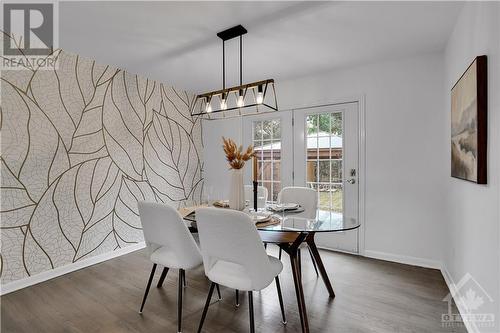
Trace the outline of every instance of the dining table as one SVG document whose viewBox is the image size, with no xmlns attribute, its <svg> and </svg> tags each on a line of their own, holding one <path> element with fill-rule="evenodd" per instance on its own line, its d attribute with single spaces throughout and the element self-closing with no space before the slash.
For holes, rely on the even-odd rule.
<svg viewBox="0 0 500 333">
<path fill-rule="evenodd" d="M 345 217 L 340 213 L 332 212 L 318 211 L 316 219 L 309 219 L 299 216 L 295 216 L 293 211 L 271 212 L 273 223 L 256 223 L 256 227 L 264 244 L 275 244 L 289 255 L 301 325 L 302 332 L 309 332 L 309 326 L 302 282 L 300 262 L 300 247 L 305 243 L 309 248 L 328 293 L 330 298 L 334 298 L 335 294 L 329 277 L 322 260 L 315 241 L 315 235 L 319 233 L 328 233 L 345 232 L 356 229 L 360 227 L 358 219 Z M 197 233 L 196 218 L 196 212 L 193 208 L 189 214 L 184 215 L 184 220 L 189 223 L 188 228 L 193 233 Z M 253 214 L 249 210 L 248 214 Z"/>
</svg>

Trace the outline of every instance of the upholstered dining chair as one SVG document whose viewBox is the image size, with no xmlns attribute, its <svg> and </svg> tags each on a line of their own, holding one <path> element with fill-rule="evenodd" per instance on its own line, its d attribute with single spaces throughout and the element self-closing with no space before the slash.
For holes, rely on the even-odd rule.
<svg viewBox="0 0 500 333">
<path fill-rule="evenodd" d="M 157 287 L 161 287 L 165 279 L 169 269 L 179 269 L 178 296 L 178 332 L 181 332 L 182 326 L 182 308 L 183 286 L 185 283 L 185 271 L 196 268 L 202 264 L 202 256 L 196 243 L 189 231 L 181 216 L 175 208 L 169 205 L 149 202 L 139 202 L 138 207 L 146 244 L 149 252 L 149 258 L 153 263 L 153 267 L 147 285 L 139 313 L 142 313 L 147 298 L 157 265 L 163 266 L 164 268 L 158 282 Z M 218 289 L 219 295 L 220 300 L 220 292 Z"/>
<path fill-rule="evenodd" d="M 205 273 L 211 284 L 199 326 L 198 333 L 200 333 L 208 310 L 214 287 L 218 284 L 237 290 L 248 292 L 250 327 L 250 332 L 255 333 L 253 302 L 253 291 L 259 291 L 269 286 L 275 279 L 282 316 L 282 320 L 285 325 L 286 321 L 278 274 L 283 270 L 283 265 L 277 258 L 267 255 L 257 230 L 251 218 L 246 214 L 239 211 L 214 208 L 200 208 L 196 210 L 198 229 Z"/>
<path fill-rule="evenodd" d="M 263 208 L 264 208 L 268 198 L 268 191 L 266 187 L 262 186 L 258 186 L 257 191 L 257 201 L 258 207 Z M 244 185 L 245 200 L 249 200 L 250 204 L 249 205 L 250 208 L 253 208 L 253 185 Z"/>
<path fill-rule="evenodd" d="M 300 217 L 308 219 L 315 219 L 317 214 L 318 198 L 318 193 L 314 189 L 306 187 L 284 187 L 278 194 L 278 203 L 296 203 L 300 205 L 304 210 L 303 212 L 292 215 L 295 217 Z M 301 248 L 307 247 L 309 251 L 312 262 L 317 276 L 318 276 L 318 272 L 315 260 L 309 248 L 304 242 L 301 246 Z M 301 258 L 300 247 L 298 254 L 299 264 L 299 268 L 301 271 Z M 282 251 L 280 247 L 279 254 L 279 259 L 281 259 Z"/>
</svg>

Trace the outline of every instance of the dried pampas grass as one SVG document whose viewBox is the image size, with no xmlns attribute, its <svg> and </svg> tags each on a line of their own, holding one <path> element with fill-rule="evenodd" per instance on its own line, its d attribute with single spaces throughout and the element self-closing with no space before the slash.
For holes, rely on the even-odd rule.
<svg viewBox="0 0 500 333">
<path fill-rule="evenodd" d="M 240 169 L 244 166 L 246 161 L 250 160 L 254 155 L 253 145 L 248 146 L 248 147 L 244 153 L 242 144 L 238 147 L 234 141 L 230 138 L 226 139 L 227 138 L 222 137 L 223 143 L 223 149 L 225 153 L 227 161 L 228 161 L 231 169 Z"/>
</svg>

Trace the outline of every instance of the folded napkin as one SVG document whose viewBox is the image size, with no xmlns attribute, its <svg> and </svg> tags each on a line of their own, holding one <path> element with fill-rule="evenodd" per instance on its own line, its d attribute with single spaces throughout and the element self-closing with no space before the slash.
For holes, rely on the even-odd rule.
<svg viewBox="0 0 500 333">
<path fill-rule="evenodd" d="M 278 218 L 273 217 L 269 220 L 264 222 L 260 222 L 256 223 L 256 227 L 259 228 L 261 228 L 273 225 L 279 224 L 282 221 Z"/>
<path fill-rule="evenodd" d="M 229 208 L 229 204 L 227 200 L 218 200 L 220 201 L 215 201 L 213 204 L 213 206 L 223 208 Z"/>
</svg>

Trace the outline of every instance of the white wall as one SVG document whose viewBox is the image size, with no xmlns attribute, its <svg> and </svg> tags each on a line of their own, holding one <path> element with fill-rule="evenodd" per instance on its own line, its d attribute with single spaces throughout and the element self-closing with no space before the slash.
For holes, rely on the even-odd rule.
<svg viewBox="0 0 500 333">
<path fill-rule="evenodd" d="M 213 120 L 209 121 L 205 120 L 202 123 L 203 132 L 204 152 L 209 155 L 204 155 L 204 166 L 205 192 L 216 199 L 227 198 L 229 194 L 229 185 L 230 171 L 223 152 L 222 145 L 222 136 L 233 139 L 238 143 L 242 142 L 242 118 L 231 118 L 224 120 Z"/>
<path fill-rule="evenodd" d="M 499 198 L 499 164 L 500 154 L 499 149 L 500 109 L 500 3 L 466 3 L 445 51 L 446 84 L 445 89 L 446 110 L 450 110 L 449 90 L 476 56 L 484 54 L 488 56 L 488 168 L 488 185 L 478 185 L 447 177 L 447 205 L 449 213 L 447 220 L 446 235 L 447 245 L 444 252 L 444 267 L 455 284 L 468 272 L 473 276 L 496 302 L 492 304 L 486 300 L 484 305 L 477 310 L 482 313 L 497 313 L 497 327 L 490 329 L 482 328 L 481 332 L 498 332 L 500 316 L 499 305 L 500 301 L 499 288 L 500 281 L 499 268 L 500 262 L 499 249 Z M 448 112 L 445 130 L 450 136 L 450 113 Z M 448 165 L 450 153 L 449 146 L 446 155 Z"/>
<path fill-rule="evenodd" d="M 348 97 L 365 95 L 366 102 L 366 254 L 437 267 L 440 260 L 442 231 L 445 216 L 442 212 L 445 180 L 449 176 L 448 160 L 445 154 L 448 142 L 443 126 L 446 120 L 443 95 L 444 76 L 442 54 L 432 54 L 409 59 L 374 64 L 316 75 L 277 83 L 277 93 L 280 110 L 322 104 Z M 204 123 L 206 185 L 224 187 L 227 173 L 220 146 L 220 136 L 225 135 L 237 138 L 241 133 L 238 121 L 215 121 Z"/>
<path fill-rule="evenodd" d="M 437 267 L 441 265 L 448 282 L 457 283 L 466 273 L 470 273 L 496 302 L 482 305 L 478 312 L 496 314 L 497 328 L 479 328 L 469 325 L 469 331 L 498 332 L 500 317 L 500 188 L 499 180 L 500 156 L 500 3 L 471 2 L 465 5 L 443 54 L 428 55 L 324 73 L 277 83 L 278 101 L 282 110 L 322 104 L 348 97 L 365 95 L 366 104 L 366 254 L 394 260 Z M 477 185 L 450 177 L 450 89 L 476 55 L 488 55 L 489 96 L 488 107 L 488 185 Z M 225 135 L 237 138 L 241 135 L 241 122 L 236 120 L 207 123 L 204 128 L 207 184 L 221 188 L 226 186 L 227 173 L 220 145 L 220 136 Z"/>
</svg>

